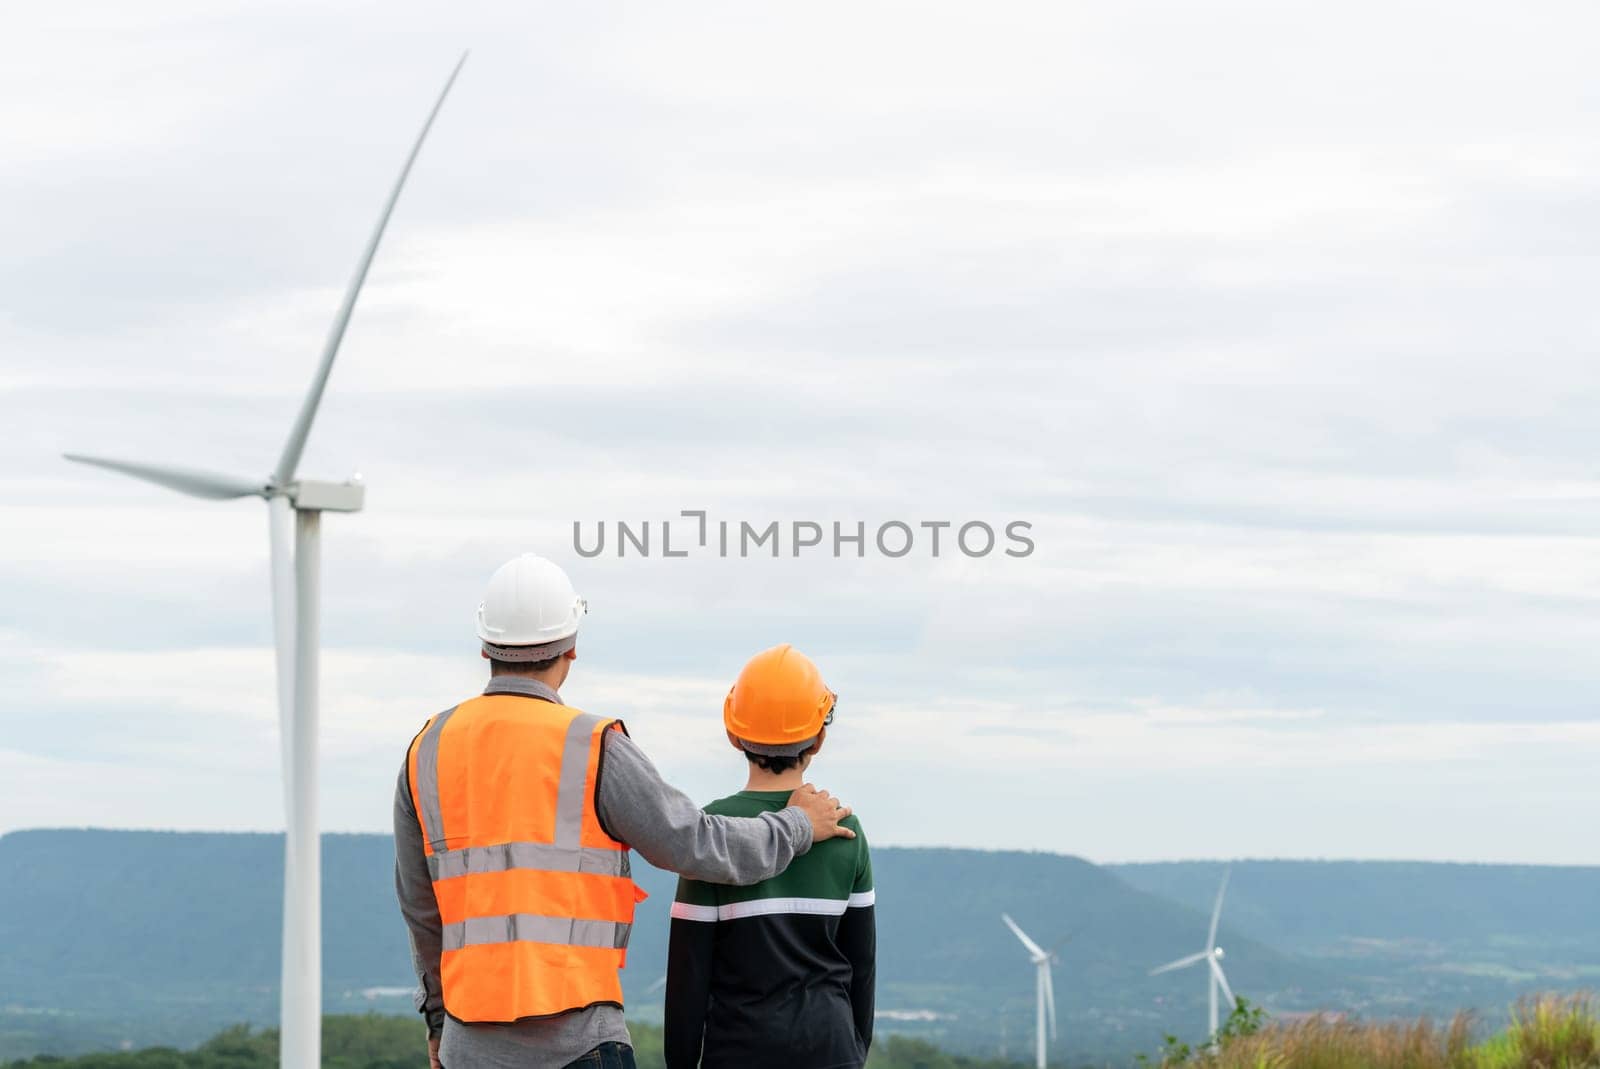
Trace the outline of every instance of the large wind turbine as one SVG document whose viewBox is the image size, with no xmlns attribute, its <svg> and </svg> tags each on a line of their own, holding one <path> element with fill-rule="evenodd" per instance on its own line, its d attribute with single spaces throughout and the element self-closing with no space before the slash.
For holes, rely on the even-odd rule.
<svg viewBox="0 0 1600 1069">
<path fill-rule="evenodd" d="M 1059 958 L 1054 952 L 1047 952 L 1027 936 L 1007 914 L 1002 913 L 1002 920 L 1023 944 L 1036 968 L 1036 1069 L 1046 1069 L 1047 1026 L 1050 1041 L 1057 1038 L 1056 1014 L 1051 967 Z"/>
<path fill-rule="evenodd" d="M 1212 913 L 1205 950 L 1185 957 L 1151 970 L 1151 976 L 1188 967 L 1204 961 L 1209 963 L 1207 982 L 1209 1002 L 1209 1028 L 1208 1039 L 1214 1039 L 1219 1029 L 1219 1013 L 1218 994 L 1219 986 L 1226 999 L 1230 1010 L 1237 1003 L 1221 966 L 1224 950 L 1215 943 L 1223 900 L 1232 869 L 1225 871 Z"/>
<path fill-rule="evenodd" d="M 317 821 L 318 619 L 320 513 L 360 511 L 365 490 L 358 478 L 339 483 L 298 479 L 296 471 L 353 309 L 388 222 L 421 147 L 467 57 L 464 53 L 451 73 L 419 133 L 390 192 L 337 311 L 309 389 L 274 469 L 264 478 L 236 477 L 188 467 L 154 465 L 67 453 L 67 459 L 111 470 L 207 500 L 261 497 L 268 503 L 272 592 L 286 824 L 279 1063 L 285 1069 L 320 1069 L 321 981 L 320 846 Z M 290 516 L 294 516 L 294 543 L 290 544 Z"/>
</svg>

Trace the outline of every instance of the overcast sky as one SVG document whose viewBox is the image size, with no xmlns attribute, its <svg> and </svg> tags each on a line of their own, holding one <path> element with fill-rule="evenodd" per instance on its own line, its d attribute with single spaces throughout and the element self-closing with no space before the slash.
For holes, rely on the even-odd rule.
<svg viewBox="0 0 1600 1069">
<path fill-rule="evenodd" d="M 843 698 L 815 779 L 855 804 L 874 842 L 1040 848 L 1106 860 L 1253 855 L 1594 862 L 1600 630 L 1600 313 L 1599 10 L 1593 4 L 1235 3 L 679 6 L 204 4 L 27 5 L 8 11 L 0 49 L 0 514 L 1 830 L 40 826 L 281 828 L 263 505 L 201 502 L 59 460 L 65 449 L 263 474 L 273 465 L 351 268 L 415 131 L 460 49 L 474 51 L 418 163 L 353 321 L 301 471 L 368 480 L 368 510 L 325 521 L 324 826 L 383 831 L 398 763 L 420 722 L 480 685 L 472 617 L 485 579 L 505 557 L 531 548 L 564 563 L 592 605 L 567 699 L 622 718 L 670 778 L 704 801 L 742 786 L 743 764 L 721 738 L 720 699 L 746 656 L 781 640 L 810 652 Z M 661 522 L 691 508 L 736 523 L 1031 523 L 1032 555 L 970 557 L 919 541 L 906 557 L 760 556 L 578 556 L 572 524 Z"/>
</svg>

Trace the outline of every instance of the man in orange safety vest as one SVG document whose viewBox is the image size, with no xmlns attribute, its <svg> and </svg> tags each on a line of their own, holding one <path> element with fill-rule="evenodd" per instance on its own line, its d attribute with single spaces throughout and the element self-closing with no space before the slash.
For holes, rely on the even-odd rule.
<svg viewBox="0 0 1600 1069">
<path fill-rule="evenodd" d="M 428 1022 L 430 1059 L 435 1069 L 585 1066 L 633 1069 L 618 971 L 623 965 L 638 891 L 630 876 L 629 848 L 659 867 L 711 883 L 749 885 L 774 877 L 818 841 L 854 833 L 840 824 L 851 811 L 808 784 L 793 792 L 785 808 L 748 819 L 709 815 L 665 782 L 619 721 L 568 707 L 559 694 L 576 658 L 576 635 L 587 606 L 559 565 L 527 553 L 503 565 L 492 578 L 478 612 L 478 634 L 492 673 L 486 691 L 430 718 L 408 748 L 395 797 L 396 883 L 419 981 L 416 1003 Z"/>
</svg>

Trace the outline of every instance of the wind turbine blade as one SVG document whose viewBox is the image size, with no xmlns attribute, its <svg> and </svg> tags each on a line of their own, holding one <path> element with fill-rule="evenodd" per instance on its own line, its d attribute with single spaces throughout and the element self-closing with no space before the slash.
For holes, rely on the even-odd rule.
<svg viewBox="0 0 1600 1069">
<path fill-rule="evenodd" d="M 1199 952 L 1163 965 L 1151 970 L 1148 974 L 1152 976 L 1184 968 L 1206 959 L 1212 955 L 1206 952 Z"/>
<path fill-rule="evenodd" d="M 1032 955 L 1038 958 L 1049 957 L 1046 953 L 1020 929 L 1018 925 L 1006 914 L 1002 912 L 1002 919 Z"/>
<path fill-rule="evenodd" d="M 346 329 L 361 289 L 393 211 L 414 163 L 434 121 L 468 56 L 468 52 L 463 52 L 421 129 L 402 168 L 355 270 L 326 340 L 317 370 L 273 474 L 274 484 L 284 487 L 292 481 Z"/>
<path fill-rule="evenodd" d="M 1045 993 L 1045 1001 L 1050 1039 L 1057 1039 L 1056 1010 L 1052 974 L 1048 963 L 1041 963 L 1042 974 Z"/>
<path fill-rule="evenodd" d="M 1059 960 L 1059 951 L 1085 930 L 1088 925 L 1079 925 L 1055 942 L 1050 949 L 1049 953 L 1052 959 Z"/>
<path fill-rule="evenodd" d="M 1208 933 L 1207 948 L 1212 950 L 1215 946 L 1217 933 L 1224 897 L 1231 874 L 1231 868 L 1225 871 L 1223 880 L 1216 899 Z"/>
<path fill-rule="evenodd" d="M 1212 971 L 1215 978 L 1220 985 L 1223 993 L 1226 998 L 1228 1011 L 1230 1015 L 1237 1003 L 1220 964 L 1213 956 L 1210 961 Z"/>
<path fill-rule="evenodd" d="M 263 480 L 252 480 L 185 467 L 152 465 L 70 453 L 63 456 L 70 461 L 101 468 L 130 476 L 196 497 L 217 500 L 234 499 L 249 496 L 264 496 L 266 487 Z"/>
</svg>

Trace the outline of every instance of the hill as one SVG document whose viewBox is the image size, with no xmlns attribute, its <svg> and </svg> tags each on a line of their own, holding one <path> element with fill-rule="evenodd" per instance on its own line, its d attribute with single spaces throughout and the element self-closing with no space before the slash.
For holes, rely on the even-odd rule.
<svg viewBox="0 0 1600 1069">
<path fill-rule="evenodd" d="M 1269 861 L 1151 863 L 1114 866 L 1110 869 L 1133 886 L 1194 908 L 1210 908 L 1224 867 L 1232 868 L 1226 913 L 1236 926 L 1285 951 L 1318 961 L 1349 978 L 1351 987 L 1366 992 L 1355 1008 L 1378 1014 L 1452 1013 L 1459 1008 L 1497 1009 L 1522 993 L 1596 986 L 1600 979 L 1600 868 L 1399 862 Z"/>
<path fill-rule="evenodd" d="M 1352 938 L 1491 941 L 1508 937 L 1600 949 L 1600 927 L 1595 924 L 1595 909 L 1600 900 L 1600 867 L 1572 867 L 1391 862 L 1249 860 L 1233 862 L 1172 862 L 1114 865 L 1108 869 L 1136 887 L 1195 908 L 1210 908 L 1224 868 L 1232 872 L 1227 908 L 1230 918 L 1255 936 L 1286 948 L 1313 954 L 1335 949 Z"/>
<path fill-rule="evenodd" d="M 231 1022 L 275 1022 L 283 839 L 276 835 L 75 830 L 17 832 L 0 838 L 0 1006 L 0 1058 L 158 1043 L 195 1044 Z M 1110 1058 L 1155 1048 L 1166 1030 L 1197 1038 L 1204 1023 L 1204 985 L 1198 972 L 1149 978 L 1149 967 L 1201 947 L 1217 872 L 1215 866 L 1134 866 L 1112 869 L 1054 854 L 878 847 L 873 852 L 879 899 L 881 1026 L 980 1054 L 1027 1047 L 1033 1027 L 1032 968 L 998 917 L 1005 910 L 1046 946 L 1068 937 L 1056 975 L 1064 1051 L 1077 1059 Z M 1446 911 L 1423 929 L 1441 940 L 1480 937 L 1488 918 L 1501 917 L 1497 946 L 1550 937 L 1562 927 L 1591 941 L 1600 923 L 1576 908 L 1584 886 L 1567 870 L 1535 870 L 1515 875 L 1434 867 L 1356 872 L 1325 882 L 1312 906 L 1296 863 L 1263 862 L 1236 868 L 1222 936 L 1235 989 L 1278 1012 L 1324 1008 L 1408 1012 L 1408 982 L 1449 1006 L 1505 1007 L 1523 988 L 1563 986 L 1517 974 L 1450 971 L 1455 959 L 1435 959 L 1433 973 L 1402 954 L 1355 952 L 1372 933 L 1406 932 L 1405 895 L 1431 894 L 1453 902 L 1472 899 L 1479 875 L 1503 890 L 1493 909 Z M 411 977 L 405 934 L 392 897 L 392 843 L 380 835 L 330 835 L 324 840 L 325 1004 L 328 1012 L 410 1012 Z M 675 878 L 639 862 L 635 876 L 652 896 L 641 907 L 624 983 L 632 1019 L 658 1020 L 670 901 Z M 1359 888 L 1374 901 L 1391 901 L 1388 928 L 1362 928 L 1360 908 L 1340 904 L 1341 888 Z M 1554 895 L 1557 921 L 1535 916 Z"/>
<path fill-rule="evenodd" d="M 1068 937 L 1055 980 L 1063 1034 L 1072 1050 L 1101 1054 L 1157 1045 L 1163 1029 L 1204 1026 L 1204 990 L 1199 976 L 1150 978 L 1148 968 L 1204 944 L 1206 915 L 1133 888 L 1109 872 L 1082 859 L 1054 854 L 940 849 L 877 848 L 873 851 L 879 923 L 879 1008 L 897 1013 L 937 1015 L 930 1020 L 900 1026 L 955 1049 L 994 1050 L 1003 1027 L 1015 1047 L 1025 1045 L 1034 1025 L 1034 975 L 1023 950 L 999 919 L 1006 911 L 1040 943 L 1049 947 Z M 1309 962 L 1295 962 L 1229 927 L 1237 948 L 1230 975 L 1241 991 L 1290 1009 L 1312 1008 L 1308 986 L 1326 992 L 1338 983 Z M 673 877 L 652 870 L 638 878 L 653 895 L 643 906 L 629 969 L 630 1011 L 648 1020 L 660 995 L 639 997 L 661 974 Z"/>
<path fill-rule="evenodd" d="M 236 1020 L 270 1024 L 275 1019 L 282 839 L 276 835 L 76 830 L 18 832 L 0 838 L 0 866 L 12 877 L 0 885 L 0 1042 L 0 1056 L 158 1042 L 192 1044 Z M 884 1024 L 964 1048 L 994 1050 L 1003 1029 L 1020 1048 L 1032 1029 L 1032 970 L 998 916 L 1005 909 L 1046 944 L 1078 928 L 1057 978 L 1064 1037 L 1071 1050 L 1102 1052 L 1154 1045 L 1162 1029 L 1202 1022 L 1200 978 L 1148 978 L 1146 968 L 1201 941 L 1206 919 L 1195 911 L 1131 887 L 1118 877 L 1081 859 L 1045 854 L 879 848 L 873 854 L 880 906 L 880 1007 L 894 1014 Z M 329 835 L 324 841 L 325 999 L 328 1012 L 409 1011 L 411 977 L 405 935 L 392 896 L 392 843 L 380 835 Z M 660 994 L 648 990 L 664 972 L 667 918 L 675 878 L 640 862 L 635 877 L 652 895 L 641 908 L 625 980 L 631 1016 L 659 1020 Z M 1300 1006 L 1308 968 L 1232 932 L 1238 950 L 1234 976 L 1241 990 Z"/>
</svg>

